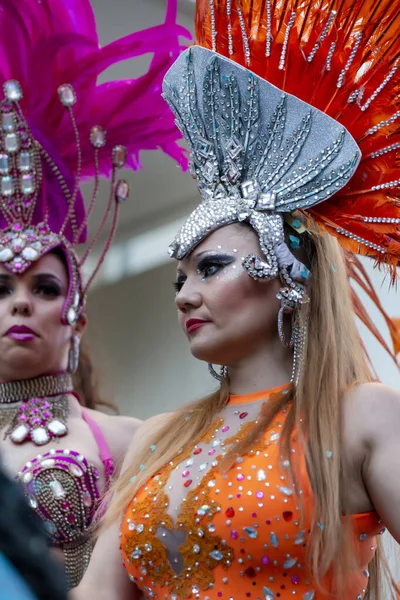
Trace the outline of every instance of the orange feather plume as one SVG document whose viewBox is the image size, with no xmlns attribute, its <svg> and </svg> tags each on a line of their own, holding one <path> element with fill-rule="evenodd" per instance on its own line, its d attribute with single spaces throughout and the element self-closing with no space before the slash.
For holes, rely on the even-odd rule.
<svg viewBox="0 0 400 600">
<path fill-rule="evenodd" d="M 362 159 L 357 171 L 346 187 L 329 199 L 304 212 L 304 218 L 312 217 L 313 221 L 337 237 L 346 250 L 375 257 L 378 262 L 387 263 L 394 278 L 396 265 L 400 264 L 400 126 L 400 13 L 397 3 L 391 0 L 275 0 L 197 0 L 196 25 L 197 44 L 212 49 L 246 67 L 272 84 L 317 108 L 341 123 L 352 135 L 360 147 Z"/>
<path fill-rule="evenodd" d="M 297 211 L 296 215 L 311 228 L 316 226 L 337 237 L 346 253 L 367 255 L 388 266 L 393 283 L 400 257 L 400 14 L 397 1 L 388 0 L 196 0 L 196 43 L 217 52 L 240 64 L 277 87 L 317 108 L 341 123 L 355 139 L 362 153 L 362 158 L 354 177 L 336 195 L 306 211 Z M 366 291 L 386 320 L 393 342 L 393 352 L 387 345 L 355 293 L 353 297 L 355 312 L 394 359 L 400 350 L 400 320 L 392 320 L 385 312 L 360 262 L 348 261 L 348 275 Z"/>
</svg>

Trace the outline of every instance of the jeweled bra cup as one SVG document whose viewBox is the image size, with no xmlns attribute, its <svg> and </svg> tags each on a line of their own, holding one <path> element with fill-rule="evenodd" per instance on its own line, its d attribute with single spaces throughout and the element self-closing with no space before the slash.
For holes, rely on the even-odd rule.
<svg viewBox="0 0 400 600">
<path fill-rule="evenodd" d="M 68 450 L 52 450 L 44 455 L 40 455 L 25 465 L 24 469 L 18 474 L 18 480 L 22 483 L 30 506 L 43 520 L 44 526 L 52 544 L 61 547 L 64 553 L 66 570 L 69 588 L 75 587 L 80 581 L 88 565 L 92 549 L 92 543 L 88 534 L 88 529 L 93 520 L 100 496 L 97 483 L 99 475 L 95 467 L 89 464 L 85 458 L 77 452 Z"/>
</svg>

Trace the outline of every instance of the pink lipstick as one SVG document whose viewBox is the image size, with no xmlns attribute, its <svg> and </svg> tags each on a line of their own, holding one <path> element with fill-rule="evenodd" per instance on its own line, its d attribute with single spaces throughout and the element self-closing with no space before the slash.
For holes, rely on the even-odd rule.
<svg viewBox="0 0 400 600">
<path fill-rule="evenodd" d="M 23 342 L 27 342 L 31 341 L 36 337 L 37 337 L 35 332 L 29 328 L 25 326 L 13 326 L 8 330 L 6 335 L 10 338 L 16 341 Z"/>
</svg>

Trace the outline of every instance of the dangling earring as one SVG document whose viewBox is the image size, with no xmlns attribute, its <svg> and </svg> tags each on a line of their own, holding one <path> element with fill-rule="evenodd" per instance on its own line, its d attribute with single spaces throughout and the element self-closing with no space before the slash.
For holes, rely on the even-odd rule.
<svg viewBox="0 0 400 600">
<path fill-rule="evenodd" d="M 208 368 L 211 375 L 220 382 L 221 382 L 226 378 L 228 374 L 228 370 L 226 366 L 221 366 L 220 370 L 220 374 L 216 371 L 211 363 L 208 363 Z"/>
<path fill-rule="evenodd" d="M 289 309 L 282 301 L 278 316 L 278 329 L 279 337 L 281 342 L 285 347 L 292 348 L 294 344 L 294 340 L 295 312 L 293 309 Z M 284 331 L 284 324 L 283 322 L 284 318 L 284 314 L 288 314 L 291 313 L 292 315 L 291 332 L 291 336 L 289 340 L 287 340 Z"/>
<path fill-rule="evenodd" d="M 301 375 L 304 364 L 304 354 L 308 332 L 308 315 L 302 325 L 300 322 L 300 309 L 296 309 L 293 327 L 293 335 L 294 339 L 293 348 L 293 361 L 291 381 L 297 385 Z"/>
<path fill-rule="evenodd" d="M 278 292 L 277 297 L 281 302 L 281 306 L 278 315 L 278 331 L 280 339 L 283 345 L 287 347 L 293 348 L 293 361 L 291 382 L 298 383 L 303 363 L 303 357 L 308 328 L 308 319 L 302 324 L 300 321 L 300 310 L 303 304 L 309 303 L 309 298 L 303 286 L 295 283 L 288 273 L 286 269 L 281 269 L 281 276 L 286 285 Z M 287 340 L 284 334 L 283 323 L 283 318 L 284 314 L 292 314 L 291 333 L 290 340 Z"/>
<path fill-rule="evenodd" d="M 68 366 L 68 371 L 72 374 L 76 373 L 79 365 L 79 361 L 80 341 L 77 335 L 73 335 L 72 338 L 72 342 L 71 347 L 69 351 Z"/>
</svg>

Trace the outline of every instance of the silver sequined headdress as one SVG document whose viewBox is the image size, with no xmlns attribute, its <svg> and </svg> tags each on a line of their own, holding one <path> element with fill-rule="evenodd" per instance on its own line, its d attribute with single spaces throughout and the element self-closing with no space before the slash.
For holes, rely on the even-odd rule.
<svg viewBox="0 0 400 600">
<path fill-rule="evenodd" d="M 191 173 L 197 180 L 202 202 L 189 217 L 170 246 L 170 256 L 181 259 L 214 230 L 231 223 L 248 221 L 258 234 L 270 277 L 277 277 L 280 269 L 298 268 L 298 262 L 285 244 L 283 217 L 299 209 L 308 208 L 330 197 L 346 184 L 356 170 L 361 154 L 355 141 L 342 125 L 320 111 L 277 88 L 234 62 L 202 47 L 193 47 L 185 52 L 173 65 L 164 79 L 164 96 L 176 115 L 177 124 L 191 147 Z"/>
<path fill-rule="evenodd" d="M 283 215 L 316 204 L 331 196 L 347 183 L 357 167 L 361 154 L 353 138 L 339 123 L 293 96 L 284 93 L 239 65 L 206 49 L 193 47 L 181 56 L 166 75 L 164 82 L 164 94 L 176 116 L 178 126 L 191 146 L 191 172 L 197 180 L 202 202 L 188 218 L 170 247 L 170 256 L 181 259 L 214 230 L 232 223 L 248 221 L 258 235 L 264 258 L 251 254 L 245 258 L 243 265 L 254 279 L 271 279 L 280 276 L 285 285 L 278 296 L 282 303 L 278 324 L 281 341 L 286 344 L 283 332 L 283 313 L 295 309 L 308 299 L 302 284 L 308 277 L 308 269 L 295 258 L 285 242 Z M 292 337 L 289 344 L 294 346 L 292 381 L 298 377 L 307 326 L 299 324 L 297 310 L 293 315 Z"/>
</svg>

